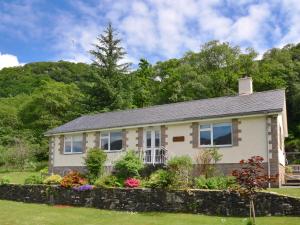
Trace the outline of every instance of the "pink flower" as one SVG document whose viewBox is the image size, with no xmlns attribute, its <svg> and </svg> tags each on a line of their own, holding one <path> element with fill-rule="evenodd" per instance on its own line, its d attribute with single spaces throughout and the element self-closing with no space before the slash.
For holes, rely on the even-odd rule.
<svg viewBox="0 0 300 225">
<path fill-rule="evenodd" d="M 129 178 L 127 179 L 126 179 L 124 183 L 126 187 L 132 188 L 139 187 L 140 185 L 140 180 L 135 178 Z"/>
</svg>

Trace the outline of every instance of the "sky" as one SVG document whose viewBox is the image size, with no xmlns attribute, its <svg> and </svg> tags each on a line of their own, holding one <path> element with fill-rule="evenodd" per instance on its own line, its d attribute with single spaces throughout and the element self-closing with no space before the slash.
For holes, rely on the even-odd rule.
<svg viewBox="0 0 300 225">
<path fill-rule="evenodd" d="M 300 42 L 300 0 L 275 0 L 271 1 L 245 0 L 0 0 L 0 68 L 21 65 L 32 62 L 41 61 L 56 61 L 61 60 L 90 63 L 91 57 L 88 52 L 93 48 L 92 44 L 96 42 L 96 37 L 103 32 L 109 20 L 118 31 L 118 35 L 122 40 L 122 45 L 128 53 L 124 61 L 129 61 L 136 65 L 141 57 L 153 63 L 171 58 L 182 57 L 187 50 L 199 51 L 201 45 L 211 40 L 218 40 L 241 46 L 242 50 L 252 46 L 260 55 L 265 51 L 274 47 L 282 47 L 287 44 Z"/>
</svg>

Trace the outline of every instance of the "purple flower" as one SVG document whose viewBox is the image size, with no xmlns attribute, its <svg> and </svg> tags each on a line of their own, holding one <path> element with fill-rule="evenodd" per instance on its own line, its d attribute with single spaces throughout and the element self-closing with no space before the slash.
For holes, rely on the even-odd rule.
<svg viewBox="0 0 300 225">
<path fill-rule="evenodd" d="M 82 191 L 91 190 L 95 187 L 92 185 L 87 185 L 89 184 L 80 186 L 72 188 L 77 191 Z"/>
</svg>

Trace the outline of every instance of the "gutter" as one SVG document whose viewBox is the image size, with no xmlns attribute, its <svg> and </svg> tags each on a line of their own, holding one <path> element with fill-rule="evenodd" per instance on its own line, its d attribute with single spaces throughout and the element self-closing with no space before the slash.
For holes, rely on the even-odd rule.
<svg viewBox="0 0 300 225">
<path fill-rule="evenodd" d="M 283 111 L 281 110 L 283 109 L 273 109 L 275 110 L 260 111 L 249 113 L 236 114 L 232 114 L 213 116 L 205 117 L 191 118 L 169 121 L 152 123 L 148 123 L 142 124 L 144 123 L 130 125 L 109 127 L 102 128 L 74 130 L 55 132 L 52 133 L 51 130 L 44 133 L 44 136 L 48 137 L 51 136 L 57 135 L 72 134 L 86 132 L 93 132 L 111 130 L 129 129 L 134 128 L 150 126 L 171 125 L 176 124 L 180 124 L 196 122 L 203 121 L 213 121 L 217 119 L 222 120 L 236 118 L 236 117 L 243 118 L 260 116 L 273 115 L 277 114 Z"/>
</svg>

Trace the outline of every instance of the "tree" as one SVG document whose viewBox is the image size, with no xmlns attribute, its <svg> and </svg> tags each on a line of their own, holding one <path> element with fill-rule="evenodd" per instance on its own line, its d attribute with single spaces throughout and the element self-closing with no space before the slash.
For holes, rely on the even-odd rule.
<svg viewBox="0 0 300 225">
<path fill-rule="evenodd" d="M 120 63 L 126 54 L 123 47 L 120 47 L 121 39 L 117 38 L 117 32 L 113 28 L 110 22 L 102 34 L 97 37 L 98 43 L 94 44 L 95 49 L 90 51 L 90 54 L 95 58 L 93 64 L 101 70 L 101 74 L 105 77 L 111 77 L 115 75 L 120 73 L 124 73 L 128 72 L 128 69 L 130 65 L 129 63 Z"/>
<path fill-rule="evenodd" d="M 233 171 L 232 174 L 236 179 L 239 185 L 238 189 L 236 189 L 240 194 L 245 196 L 249 199 L 250 205 L 249 204 L 250 214 L 250 220 L 252 220 L 252 224 L 255 225 L 255 213 L 254 200 L 258 191 L 268 188 L 268 184 L 272 181 L 275 182 L 276 176 L 265 175 L 264 172 L 263 161 L 263 157 L 257 156 L 253 156 L 247 160 L 241 160 L 240 162 L 241 168 Z"/>
<path fill-rule="evenodd" d="M 23 106 L 19 112 L 19 116 L 23 124 L 27 129 L 31 129 L 37 138 L 43 138 L 43 132 L 49 129 L 71 120 L 79 116 L 82 112 L 81 103 L 83 95 L 75 84 L 65 84 L 60 82 L 50 81 L 48 82 L 44 82 L 44 85 L 34 91 L 32 95 L 30 100 L 25 104 Z"/>
</svg>

